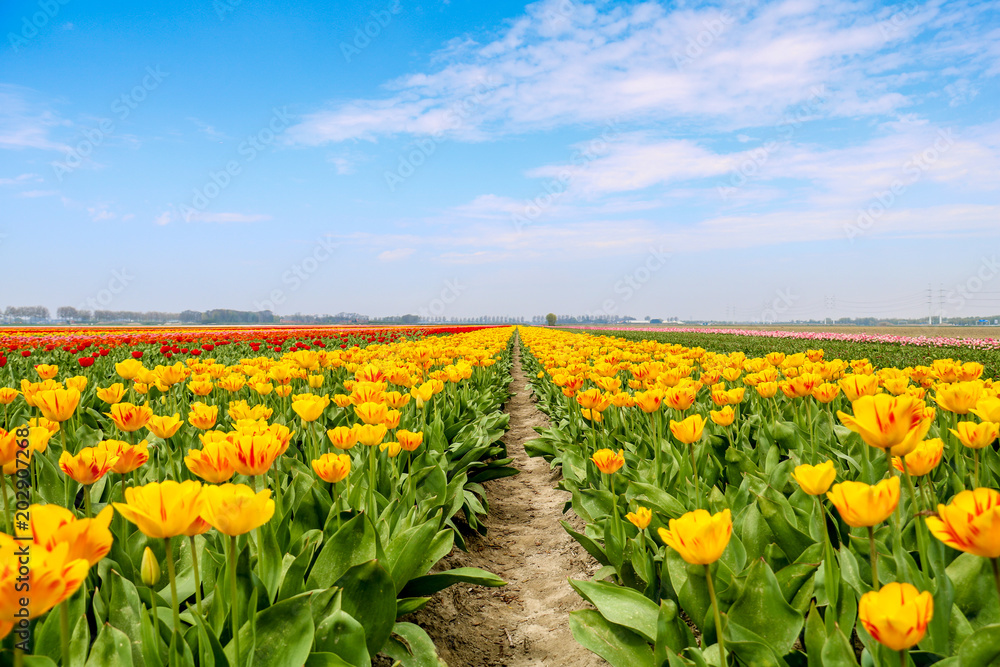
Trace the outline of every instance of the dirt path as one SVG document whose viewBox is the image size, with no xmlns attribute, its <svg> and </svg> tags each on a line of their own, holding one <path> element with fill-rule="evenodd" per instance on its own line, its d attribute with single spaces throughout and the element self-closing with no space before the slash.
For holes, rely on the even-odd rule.
<svg viewBox="0 0 1000 667">
<path fill-rule="evenodd" d="M 568 613 L 587 606 L 567 584 L 567 578 L 589 578 L 600 566 L 559 526 L 560 519 L 567 519 L 582 531 L 582 523 L 571 513 L 561 513 L 570 494 L 554 489 L 559 477 L 542 458 L 528 459 L 522 444 L 535 436 L 534 426 L 548 426 L 548 418 L 535 407 L 521 366 L 519 344 L 514 353 L 512 396 L 505 408 L 510 415 L 510 429 L 503 439 L 521 474 L 486 484 L 490 504 L 486 537 L 468 536 L 469 553 L 456 550 L 441 563 L 448 567 L 479 567 L 500 575 L 509 585 L 496 589 L 456 586 L 439 593 L 425 609 L 408 619 L 422 626 L 431 636 L 449 667 L 599 666 L 607 663 L 574 642 L 568 626 Z"/>
</svg>

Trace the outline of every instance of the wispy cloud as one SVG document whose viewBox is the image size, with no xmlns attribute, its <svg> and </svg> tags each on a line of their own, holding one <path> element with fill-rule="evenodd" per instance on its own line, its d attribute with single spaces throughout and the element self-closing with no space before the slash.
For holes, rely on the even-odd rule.
<svg viewBox="0 0 1000 667">
<path fill-rule="evenodd" d="M 48 151 L 67 151 L 69 146 L 51 137 L 53 131 L 61 127 L 66 128 L 70 123 L 45 106 L 34 91 L 20 86 L 0 83 L 0 149 L 14 150 L 25 149 L 38 149 Z"/>
<path fill-rule="evenodd" d="M 475 139 L 573 125 L 600 123 L 615 117 L 632 123 L 674 119 L 720 127 L 744 127 L 766 124 L 808 98 L 812 87 L 825 84 L 833 96 L 826 114 L 836 117 L 883 116 L 909 105 L 911 93 L 899 77 L 901 70 L 919 72 L 958 49 L 978 50 L 979 56 L 961 68 L 978 72 L 997 65 L 981 53 L 992 49 L 989 27 L 976 24 L 976 12 L 957 2 L 912 9 L 898 21 L 891 6 L 874 12 L 858 3 L 787 0 L 768 4 L 669 10 L 656 3 L 599 6 L 568 0 L 547 0 L 534 4 L 493 41 L 482 44 L 464 40 L 449 44 L 438 59 L 440 69 L 405 76 L 387 84 L 385 97 L 342 101 L 308 115 L 287 133 L 291 141 L 306 145 L 401 134 L 432 134 L 446 129 L 452 136 Z M 442 120 L 449 106 L 469 95 L 488 78 L 494 79 L 489 103 L 459 127 L 448 127 Z M 935 37 L 929 50 L 913 38 L 927 31 Z M 961 79 L 957 67 L 951 78 Z"/>
</svg>

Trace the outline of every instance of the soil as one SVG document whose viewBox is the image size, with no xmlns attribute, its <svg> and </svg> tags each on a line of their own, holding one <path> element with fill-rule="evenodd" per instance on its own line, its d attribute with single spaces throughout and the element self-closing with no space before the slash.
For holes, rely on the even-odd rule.
<svg viewBox="0 0 1000 667">
<path fill-rule="evenodd" d="M 514 349 L 512 395 L 505 408 L 510 417 L 510 429 L 503 439 L 519 475 L 489 482 L 486 486 L 489 504 L 486 536 L 474 532 L 466 536 L 468 553 L 456 549 L 438 565 L 442 568 L 478 567 L 495 573 L 509 583 L 500 589 L 456 585 L 437 594 L 424 609 L 404 619 L 424 627 L 449 667 L 523 667 L 545 665 L 589 667 L 607 664 L 575 642 L 569 628 L 569 612 L 589 607 L 569 586 L 566 578 L 589 579 L 600 565 L 568 535 L 558 521 L 567 520 L 579 531 L 583 524 L 571 511 L 564 515 L 563 509 L 571 494 L 555 489 L 560 473 L 551 471 L 543 458 L 528 459 L 522 444 L 536 436 L 535 428 L 548 426 L 548 418 L 535 407 L 521 366 L 519 345 Z"/>
</svg>

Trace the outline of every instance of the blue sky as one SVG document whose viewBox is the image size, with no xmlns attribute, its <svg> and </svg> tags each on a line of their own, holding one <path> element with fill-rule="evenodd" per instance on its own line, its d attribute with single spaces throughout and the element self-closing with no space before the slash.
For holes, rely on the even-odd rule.
<svg viewBox="0 0 1000 667">
<path fill-rule="evenodd" d="M 0 10 L 0 245 L 5 267 L 0 306 L 41 304 L 126 310 L 235 309 L 277 312 L 529 316 L 548 312 L 752 320 L 853 316 L 963 316 L 1000 313 L 1000 194 L 1000 2 L 883 3 L 808 0 L 724 3 L 504 2 L 379 0 L 375 2 L 192 0 L 162 3 L 6 0 Z"/>
</svg>

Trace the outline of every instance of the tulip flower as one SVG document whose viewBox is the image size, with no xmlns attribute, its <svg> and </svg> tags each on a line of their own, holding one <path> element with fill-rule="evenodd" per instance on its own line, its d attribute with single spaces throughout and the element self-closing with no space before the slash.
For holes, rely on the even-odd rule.
<svg viewBox="0 0 1000 667">
<path fill-rule="evenodd" d="M 893 457 L 893 465 L 896 470 L 904 473 L 904 460 L 906 472 L 914 476 L 924 476 L 931 472 L 941 461 L 945 444 L 939 437 L 922 441 L 915 449 L 904 457 Z"/>
<path fill-rule="evenodd" d="M 86 447 L 80 450 L 75 456 L 64 450 L 61 454 L 58 463 L 63 473 L 86 487 L 99 480 L 112 469 L 119 459 L 118 454 L 101 443 L 94 447 Z M 85 509 L 87 516 L 91 516 L 89 488 L 84 490 Z"/>
<path fill-rule="evenodd" d="M 679 422 L 671 419 L 669 426 L 671 433 L 681 442 L 685 444 L 692 445 L 702 438 L 705 422 L 704 417 L 699 414 L 694 414 Z"/>
<path fill-rule="evenodd" d="M 318 459 L 312 461 L 312 466 L 316 474 L 322 479 L 327 482 L 335 484 L 347 478 L 351 469 L 351 457 L 347 454 L 326 453 Z"/>
<path fill-rule="evenodd" d="M 327 436 L 336 449 L 347 450 L 353 447 L 357 442 L 357 431 L 350 427 L 341 426 L 327 430 Z"/>
<path fill-rule="evenodd" d="M 220 440 L 210 439 L 202 439 L 203 446 L 201 450 L 189 449 L 184 461 L 186 466 L 193 474 L 207 482 L 218 484 L 230 480 L 235 473 L 235 467 L 232 442 L 224 438 Z"/>
<path fill-rule="evenodd" d="M 926 517 L 926 524 L 930 531 L 937 539 L 953 548 L 985 558 L 990 559 L 998 592 L 1000 595 L 1000 491 L 986 488 L 961 491 L 954 497 L 949 505 L 938 505 L 938 516 Z"/>
<path fill-rule="evenodd" d="M 304 422 L 309 422 L 317 421 L 329 404 L 330 400 L 328 395 L 320 396 L 311 394 L 301 396 L 292 402 L 292 408 Z"/>
<path fill-rule="evenodd" d="M 911 584 L 904 582 L 891 582 L 878 591 L 871 591 L 864 594 L 859 601 L 858 618 L 871 637 L 888 648 L 897 651 L 904 651 L 912 647 L 922 640 L 933 617 L 933 595 L 928 591 L 921 592 Z"/>
<path fill-rule="evenodd" d="M 27 532 L 18 531 L 18 537 L 30 536 L 34 545 L 51 552 L 55 550 L 59 544 L 68 544 L 67 560 L 83 559 L 88 562 L 88 567 L 95 565 L 109 553 L 113 542 L 113 537 L 109 528 L 114 512 L 111 507 L 106 507 L 94 518 L 79 519 L 69 510 L 55 504 L 35 505 L 29 507 L 30 524 Z"/>
<path fill-rule="evenodd" d="M 188 422 L 193 426 L 201 430 L 207 430 L 212 428 L 216 423 L 218 416 L 218 406 L 210 406 L 200 402 L 196 402 L 191 404 L 188 416 Z"/>
<path fill-rule="evenodd" d="M 101 443 L 112 453 L 119 458 L 112 467 L 112 471 L 119 474 L 124 474 L 134 471 L 146 463 L 149 458 L 148 442 L 144 440 L 135 445 L 115 440 L 106 440 Z"/>
<path fill-rule="evenodd" d="M 841 389 L 837 384 L 827 383 L 822 383 L 814 388 L 811 395 L 818 401 L 825 404 L 832 402 L 840 393 Z"/>
<path fill-rule="evenodd" d="M 389 430 L 383 425 L 379 424 L 374 425 L 362 424 L 355 424 L 353 428 L 357 438 L 357 442 L 368 447 L 373 447 L 381 443 Z"/>
<path fill-rule="evenodd" d="M 873 375 L 858 374 L 856 373 L 847 376 L 839 380 L 838 384 L 843 391 L 847 399 L 852 403 L 865 396 L 874 396 L 878 391 L 878 377 Z"/>
<path fill-rule="evenodd" d="M 773 398 L 777 393 L 779 386 L 777 382 L 761 382 L 755 386 L 756 392 L 763 398 Z"/>
<path fill-rule="evenodd" d="M 900 484 L 899 477 L 893 476 L 873 486 L 860 482 L 849 481 L 834 485 L 826 495 L 835 506 L 844 522 L 853 527 L 864 527 L 868 529 L 873 587 L 878 591 L 877 553 L 873 527 L 887 519 L 898 506 L 900 495 Z"/>
<path fill-rule="evenodd" d="M 356 406 L 355 411 L 356 415 L 366 424 L 372 425 L 381 423 L 385 421 L 388 410 L 387 406 L 382 403 L 367 402 Z"/>
<path fill-rule="evenodd" d="M 973 480 L 978 486 L 980 478 L 980 455 L 979 450 L 989 446 L 1000 436 L 1000 424 L 991 422 L 976 423 L 968 421 L 963 421 L 957 423 L 957 429 L 948 429 L 964 446 L 973 450 L 974 460 L 974 467 Z"/>
<path fill-rule="evenodd" d="M 96 394 L 99 399 L 108 404 L 115 404 L 121 401 L 126 393 L 124 384 L 120 383 L 115 383 L 105 388 L 99 388 L 96 390 Z"/>
<path fill-rule="evenodd" d="M 180 419 L 179 412 L 172 415 L 168 416 L 160 416 L 154 415 L 150 417 L 147 426 L 148 430 L 158 437 L 165 440 L 170 438 L 175 435 L 184 422 Z"/>
<path fill-rule="evenodd" d="M 710 411 L 710 417 L 713 422 L 718 425 L 724 427 L 731 425 L 735 419 L 736 414 L 732 407 L 728 405 L 717 411 Z"/>
<path fill-rule="evenodd" d="M 853 415 L 838 411 L 837 415 L 847 428 L 858 433 L 866 444 L 873 447 L 890 451 L 892 455 L 902 456 L 912 451 L 924 436 L 932 423 L 925 414 L 925 406 L 921 401 L 909 396 L 895 397 L 884 393 L 872 396 L 862 396 L 852 403 Z"/>
<path fill-rule="evenodd" d="M 644 412 L 648 414 L 657 412 L 661 408 L 663 401 L 663 393 L 655 388 L 648 391 L 636 393 L 633 398 L 636 406 Z"/>
<path fill-rule="evenodd" d="M 115 367 L 116 372 L 125 380 L 134 380 L 141 370 L 143 370 L 143 366 L 140 361 L 133 359 L 127 359 L 116 364 Z"/>
<path fill-rule="evenodd" d="M 58 365 L 38 364 L 35 369 L 39 377 L 44 380 L 55 378 L 58 373 Z"/>
<path fill-rule="evenodd" d="M 799 465 L 793 471 L 791 475 L 807 495 L 818 496 L 826 494 L 836 477 L 836 471 L 832 460 L 828 460 L 815 466 L 806 464 Z"/>
<path fill-rule="evenodd" d="M 624 465 L 625 461 L 623 453 L 621 449 L 616 453 L 609 449 L 599 449 L 592 455 L 591 459 L 602 473 L 610 475 L 618 471 Z"/>
<path fill-rule="evenodd" d="M 81 396 L 79 391 L 71 388 L 67 389 L 56 389 L 42 390 L 35 393 L 33 397 L 34 403 L 41 411 L 45 418 L 53 421 L 64 422 L 70 419 L 78 406 Z"/>
<path fill-rule="evenodd" d="M 985 422 L 989 422 L 1000 423 L 1000 398 L 993 396 L 984 396 L 977 401 L 974 409 L 968 411 L 978 417 Z M 0 402 L 2 402 L 2 393 L 3 389 L 0 389 Z"/>
<path fill-rule="evenodd" d="M 423 432 L 413 432 L 406 430 L 397 430 L 396 436 L 403 450 L 410 452 L 414 451 L 423 443 Z"/>
<path fill-rule="evenodd" d="M 942 409 L 955 414 L 968 414 L 972 409 L 976 408 L 983 392 L 983 382 L 973 381 L 971 382 L 956 382 L 937 386 L 934 399 Z"/>
<path fill-rule="evenodd" d="M 731 512 L 728 508 L 713 515 L 702 509 L 697 509 L 669 522 L 669 530 L 658 529 L 659 536 L 665 544 L 676 551 L 686 562 L 696 565 L 700 564 L 704 566 L 709 593 L 712 604 L 721 657 L 721 664 L 726 664 L 721 618 L 711 574 L 710 565 L 719 559 L 730 541 L 732 530 Z"/>
<path fill-rule="evenodd" d="M 249 476 L 266 475 L 277 458 L 280 454 L 280 443 L 271 431 L 266 431 L 260 434 L 231 433 L 228 438 L 232 445 L 231 454 L 232 463 L 239 474 Z"/>
<path fill-rule="evenodd" d="M 652 513 L 650 509 L 645 507 L 637 507 L 636 511 L 627 513 L 625 518 L 635 526 L 640 531 L 645 530 L 651 522 L 652 518 Z"/>
<path fill-rule="evenodd" d="M 148 402 L 141 406 L 126 402 L 121 402 L 110 406 L 111 413 L 104 413 L 110 417 L 117 427 L 123 432 L 132 433 L 146 426 L 153 414 L 153 410 L 149 407 Z"/>
<path fill-rule="evenodd" d="M 88 378 L 85 376 L 76 376 L 65 379 L 65 384 L 68 389 L 74 389 L 82 394 L 85 391 L 88 384 Z"/>
</svg>

